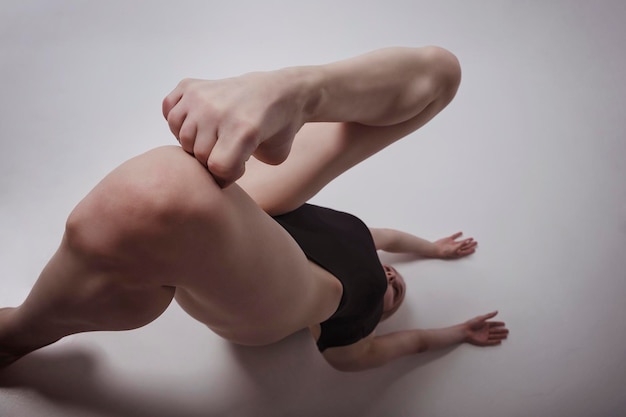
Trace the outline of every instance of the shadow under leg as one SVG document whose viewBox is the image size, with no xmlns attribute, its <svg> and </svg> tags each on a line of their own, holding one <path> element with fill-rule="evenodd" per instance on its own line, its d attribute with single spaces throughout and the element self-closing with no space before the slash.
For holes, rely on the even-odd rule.
<svg viewBox="0 0 626 417">
<path fill-rule="evenodd" d="M 6 366 L 23 356 L 35 350 L 55 342 L 68 335 L 88 331 L 104 331 L 127 330 L 144 326 L 158 317 L 167 308 L 174 296 L 175 288 L 138 282 L 128 275 L 124 268 L 103 264 L 89 259 L 75 249 L 64 239 L 60 247 L 44 269 L 24 303 L 18 307 L 0 310 L 0 367 Z"/>
</svg>

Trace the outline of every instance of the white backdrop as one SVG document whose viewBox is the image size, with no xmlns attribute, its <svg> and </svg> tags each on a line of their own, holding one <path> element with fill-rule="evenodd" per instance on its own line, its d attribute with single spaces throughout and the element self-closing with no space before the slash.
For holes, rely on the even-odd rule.
<svg viewBox="0 0 626 417">
<path fill-rule="evenodd" d="M 328 368 L 305 331 L 267 348 L 245 348 L 229 345 L 184 314 L 175 304 L 157 321 L 135 332 L 74 335 L 25 359 L 0 374 L 0 416 L 101 417 L 300 416 L 620 416 L 626 414 L 626 253 L 626 104 L 625 3 L 621 1 L 382 1 L 176 1 L 110 1 L 104 2 L 28 0 L 0 4 L 0 248 L 1 306 L 20 304 L 58 244 L 68 211 L 108 172 L 129 157 L 162 144 L 174 143 L 160 110 L 161 100 L 182 77 L 216 78 L 291 65 L 325 63 L 384 46 L 437 44 L 453 51 L 461 61 L 464 78 L 456 100 L 429 125 L 341 177 L 313 200 L 317 203 L 352 212 L 373 226 L 399 228 L 433 239 L 461 230 L 479 240 L 480 248 L 473 257 L 455 262 L 401 262 L 396 265 L 408 280 L 407 303 L 384 328 L 444 326 L 497 308 L 511 330 L 510 339 L 499 348 L 481 349 L 469 346 L 403 360 L 384 369 L 346 375 Z"/>
</svg>

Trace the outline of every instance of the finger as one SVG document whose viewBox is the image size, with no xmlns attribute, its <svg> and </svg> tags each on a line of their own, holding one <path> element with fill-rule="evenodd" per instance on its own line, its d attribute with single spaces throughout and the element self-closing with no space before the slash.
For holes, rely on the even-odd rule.
<svg viewBox="0 0 626 417">
<path fill-rule="evenodd" d="M 473 249 L 469 249 L 459 250 L 458 253 L 459 256 L 466 256 L 474 253 L 475 251 L 475 249 L 471 248 Z"/>
<path fill-rule="evenodd" d="M 475 249 L 477 246 L 478 245 L 477 242 L 471 242 L 473 243 L 469 245 L 464 249 L 469 250 L 475 250 Z"/>
<path fill-rule="evenodd" d="M 474 245 L 475 246 L 465 247 L 460 248 L 460 252 L 474 252 L 476 246 Z"/>
<path fill-rule="evenodd" d="M 217 141 L 216 133 L 215 133 L 214 129 L 208 128 L 203 129 L 196 132 L 195 142 L 193 146 L 193 153 L 195 157 L 199 162 L 208 167 L 208 160 L 213 149 Z"/>
<path fill-rule="evenodd" d="M 230 158 L 232 157 L 223 158 L 215 157 L 212 151 L 207 160 L 207 167 L 218 183 L 222 188 L 226 188 L 242 176 L 245 170 L 245 163 L 239 158 Z"/>
<path fill-rule="evenodd" d="M 458 243 L 460 249 L 464 250 L 466 249 L 470 249 L 476 246 L 477 244 L 476 242 L 472 241 L 464 241 Z"/>
<path fill-rule="evenodd" d="M 168 114 L 168 118 L 167 119 L 170 130 L 175 137 L 180 141 L 180 130 L 182 127 L 188 116 L 187 112 L 182 105 L 174 107 Z"/>
<path fill-rule="evenodd" d="M 179 84 L 173 91 L 165 97 L 162 103 L 162 112 L 165 119 L 167 120 L 170 112 L 178 103 L 181 99 L 183 95 L 182 89 Z"/>
<path fill-rule="evenodd" d="M 191 120 L 186 119 L 183 123 L 178 135 L 178 139 L 183 149 L 187 152 L 192 154 L 196 153 L 194 151 L 197 133 L 197 124 L 190 121 Z"/>
<path fill-rule="evenodd" d="M 475 245 L 478 243 L 474 241 L 473 238 L 469 238 L 462 242 L 462 245 L 465 246 L 470 246 Z"/>
<path fill-rule="evenodd" d="M 220 188 L 224 189 L 235 183 L 238 179 L 242 177 L 245 172 L 245 164 L 241 164 L 232 168 L 227 171 L 221 170 L 219 166 L 212 165 L 210 161 L 207 161 L 207 168 L 212 175 L 216 182 L 220 187 Z"/>
<path fill-rule="evenodd" d="M 509 330 L 504 327 L 490 327 L 489 330 L 489 334 L 508 334 Z"/>
<path fill-rule="evenodd" d="M 473 248 L 477 246 L 477 242 L 476 242 L 472 240 L 467 240 L 461 243 L 461 249 L 463 249 L 464 250 Z"/>
<path fill-rule="evenodd" d="M 207 160 L 207 166 L 209 170 L 214 176 L 223 189 L 233 183 L 245 173 L 245 163 L 253 152 L 256 145 L 253 139 L 248 136 L 225 135 L 219 134 L 216 142 Z"/>
<path fill-rule="evenodd" d="M 458 232 L 454 234 L 449 237 L 450 239 L 455 240 L 461 236 L 462 236 L 463 233 L 462 232 Z"/>
<path fill-rule="evenodd" d="M 485 321 L 494 317 L 498 314 L 498 311 L 494 311 L 492 312 L 478 317 L 481 321 Z"/>
<path fill-rule="evenodd" d="M 505 325 L 505 323 L 503 322 L 490 322 L 487 324 L 491 327 L 504 327 Z"/>
</svg>

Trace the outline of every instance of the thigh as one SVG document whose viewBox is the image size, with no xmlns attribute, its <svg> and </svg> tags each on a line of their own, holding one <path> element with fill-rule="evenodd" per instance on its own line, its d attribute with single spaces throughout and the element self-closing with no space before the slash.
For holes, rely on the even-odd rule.
<svg viewBox="0 0 626 417">
<path fill-rule="evenodd" d="M 194 224 L 192 237 L 180 241 L 193 255 L 179 265 L 184 272 L 176 281 L 176 300 L 190 315 L 204 323 L 217 333 L 234 342 L 254 345 L 271 343 L 330 316 L 339 305 L 339 299 L 323 275 L 317 274 L 300 248 L 287 232 L 266 213 L 236 184 L 224 190 L 220 214 Z"/>
<path fill-rule="evenodd" d="M 78 213 L 90 213 L 87 234 L 94 240 L 93 253 L 105 253 L 109 264 L 123 265 L 125 275 L 143 286 L 150 285 L 176 287 L 176 299 L 187 312 L 227 338 L 242 343 L 267 343 L 281 338 L 333 313 L 340 299 L 333 299 L 324 280 L 314 273 L 304 254 L 290 235 L 269 216 L 236 184 L 222 190 L 205 167 L 179 147 L 171 146 L 156 149 L 130 160 L 109 174 L 79 206 Z"/>
<path fill-rule="evenodd" d="M 421 127 L 439 112 L 450 100 L 436 100 L 426 105 L 415 117 L 402 123 L 390 126 L 368 126 L 356 123 L 308 123 L 296 135 L 290 155 L 284 163 L 276 166 L 267 165 L 253 158 L 247 162 L 245 175 L 237 182 L 266 212 L 276 215 L 290 211 L 300 206 L 320 191 L 324 186 L 350 168 Z"/>
<path fill-rule="evenodd" d="M 153 150 L 130 160 L 113 171 L 78 205 L 68 221 L 71 241 L 83 248 L 107 270 L 123 271 L 119 279 L 142 288 L 176 287 L 176 301 L 190 314 L 223 336 L 240 343 L 256 344 L 274 341 L 330 316 L 339 302 L 325 280 L 314 272 L 304 254 L 291 236 L 268 215 L 237 184 L 224 189 L 220 188 L 205 167 L 178 146 L 169 146 Z"/>
<path fill-rule="evenodd" d="M 423 60 L 422 64 L 415 67 L 416 76 L 420 78 L 419 88 L 412 89 L 414 96 L 412 101 L 413 111 L 404 121 L 391 125 L 366 125 L 348 122 L 306 124 L 295 137 L 291 153 L 285 162 L 275 167 L 262 164 L 252 158 L 246 166 L 246 172 L 238 183 L 263 209 L 272 214 L 277 214 L 289 211 L 304 203 L 328 183 L 351 167 L 421 127 L 443 109 L 453 99 L 460 81 L 460 72 L 456 58 L 451 59 L 450 53 L 433 53 L 433 48 L 423 48 L 421 52 Z"/>
</svg>

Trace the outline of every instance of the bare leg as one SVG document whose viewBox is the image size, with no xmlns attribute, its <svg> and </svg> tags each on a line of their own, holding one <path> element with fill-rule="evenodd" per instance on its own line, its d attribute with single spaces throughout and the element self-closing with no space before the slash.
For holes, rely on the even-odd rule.
<svg viewBox="0 0 626 417">
<path fill-rule="evenodd" d="M 452 101 L 460 84 L 461 72 L 459 64 L 455 56 L 444 49 L 433 47 L 426 47 L 414 51 L 420 62 L 414 70 L 415 77 L 422 81 L 419 89 L 413 90 L 413 100 L 412 113 L 407 120 L 394 124 L 374 126 L 356 123 L 310 123 L 303 126 L 296 136 L 289 156 L 285 162 L 277 166 L 268 165 L 251 158 L 247 164 L 245 175 L 237 182 L 267 213 L 278 214 L 295 209 L 313 196 L 332 180 L 353 166 L 418 129 L 432 119 Z"/>
<path fill-rule="evenodd" d="M 0 310 L 0 366 L 7 364 L 25 354 L 54 342 L 69 334 L 97 330 L 126 330 L 140 327 L 152 321 L 166 309 L 174 296 L 175 288 L 167 286 L 142 285 L 133 280 L 123 268 L 107 266 L 87 257 L 68 242 L 66 237 L 60 247 L 42 272 L 39 279 L 24 303 L 19 308 Z"/>
<path fill-rule="evenodd" d="M 165 310 L 175 295 L 185 310 L 223 336 L 240 343 L 261 344 L 275 341 L 330 315 L 339 302 L 340 293 L 336 293 L 332 284 L 312 277 L 311 266 L 295 242 L 236 185 L 224 190 L 220 189 L 205 168 L 179 147 L 164 147 L 149 152 L 127 162 L 107 176 L 77 207 L 70 216 L 60 248 L 43 271 L 32 291 L 20 307 L 0 311 L 0 366 L 72 333 L 99 330 L 125 330 L 140 327 L 152 321 Z"/>
<path fill-rule="evenodd" d="M 293 240 L 258 207 L 275 214 L 296 208 L 342 172 L 426 123 L 450 102 L 458 87 L 460 72 L 456 59 L 448 52 L 435 48 L 419 50 L 419 87 L 414 93 L 413 111 L 409 118 L 396 124 L 372 126 L 355 123 L 315 123 L 305 126 L 298 135 L 288 161 L 278 167 L 270 167 L 251 160 L 239 184 L 254 200 L 236 186 L 221 191 L 203 166 L 177 147 L 156 150 L 128 162 L 108 176 L 71 214 L 60 248 L 45 269 L 26 301 L 19 308 L 0 310 L 0 366 L 69 334 L 94 330 L 123 330 L 139 327 L 158 317 L 167 307 L 174 296 L 189 313 L 229 339 L 243 343 L 267 343 L 328 317 L 337 306 L 338 300 L 334 280 L 311 279 L 311 267 Z"/>
<path fill-rule="evenodd" d="M 115 195 L 115 178 L 108 178 L 98 185 L 69 217 L 60 247 L 41 273 L 39 278 L 25 302 L 17 308 L 0 311 L 0 365 L 5 364 L 29 352 L 52 343 L 69 334 L 94 330 L 124 330 L 143 326 L 161 314 L 167 307 L 174 296 L 175 290 L 172 286 L 158 285 L 137 269 L 137 264 L 124 259 L 139 254 L 136 250 L 121 251 L 129 242 L 131 234 L 135 233 L 137 238 L 149 231 L 144 229 L 151 223 L 157 226 L 154 216 L 157 210 L 154 204 L 150 207 L 142 202 L 132 189 L 126 190 L 128 201 L 121 200 L 122 195 Z M 149 273 L 150 259 L 143 257 L 146 264 L 145 273 Z M 114 193 L 107 196 L 103 193 Z"/>
</svg>

